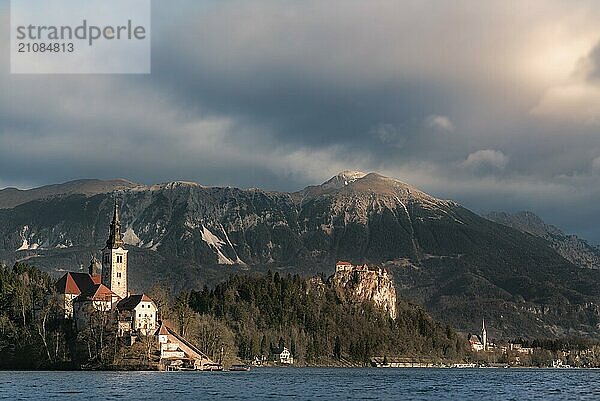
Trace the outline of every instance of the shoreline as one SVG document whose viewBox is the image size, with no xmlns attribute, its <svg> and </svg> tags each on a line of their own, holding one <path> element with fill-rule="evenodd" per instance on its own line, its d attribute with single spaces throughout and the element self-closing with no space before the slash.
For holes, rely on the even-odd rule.
<svg viewBox="0 0 600 401">
<path fill-rule="evenodd" d="M 581 370 L 600 370 L 600 367 L 570 367 L 532 366 L 470 366 L 466 367 L 450 366 L 420 366 L 386 367 L 360 366 L 334 366 L 312 365 L 310 366 L 251 366 L 251 371 L 256 370 L 289 370 L 287 369 L 301 370 L 318 369 L 355 370 L 359 369 L 364 370 L 458 370 L 478 370 L 482 369 L 487 370 L 503 370 L 507 369 L 516 370 L 554 370 L 558 371 Z M 98 372 L 153 372 L 170 373 L 183 372 L 206 373 L 220 373 L 227 372 L 244 374 L 248 372 L 225 369 L 219 371 L 201 370 L 185 370 L 171 371 L 155 369 L 58 369 L 54 370 L 50 369 L 0 369 L 0 372 Z"/>
</svg>

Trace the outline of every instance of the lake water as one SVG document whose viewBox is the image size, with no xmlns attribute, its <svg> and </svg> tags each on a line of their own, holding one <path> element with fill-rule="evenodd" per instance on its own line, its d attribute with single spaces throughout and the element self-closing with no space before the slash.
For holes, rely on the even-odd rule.
<svg viewBox="0 0 600 401">
<path fill-rule="evenodd" d="M 47 399 L 74 400 L 211 400 L 376 400 L 430 400 L 445 399 L 468 400 L 560 400 L 564 399 L 593 400 L 600 399 L 600 370 L 502 369 L 341 369 L 319 368 L 263 368 L 244 372 L 0 372 L 0 399 L 42 400 Z"/>
</svg>

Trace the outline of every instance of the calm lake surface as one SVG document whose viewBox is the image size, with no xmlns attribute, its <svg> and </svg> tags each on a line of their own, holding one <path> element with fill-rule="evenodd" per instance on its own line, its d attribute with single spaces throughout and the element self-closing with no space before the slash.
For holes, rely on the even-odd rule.
<svg viewBox="0 0 600 401">
<path fill-rule="evenodd" d="M 212 399 L 247 400 L 430 400 L 445 399 L 468 400 L 560 400 L 564 399 L 593 400 L 600 399 L 600 370 L 502 369 L 341 369 L 319 368 L 263 368 L 245 372 L 23 372 L 0 372 L 0 399 L 42 400 L 47 399 L 76 400 L 208 400 Z"/>
</svg>

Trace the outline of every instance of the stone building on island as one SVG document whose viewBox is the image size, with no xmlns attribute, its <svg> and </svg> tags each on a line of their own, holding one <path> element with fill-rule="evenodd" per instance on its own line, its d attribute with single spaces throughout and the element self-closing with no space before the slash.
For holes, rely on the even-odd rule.
<svg viewBox="0 0 600 401">
<path fill-rule="evenodd" d="M 55 286 L 56 291 L 61 297 L 61 308 L 64 312 L 64 318 L 67 319 L 73 318 L 73 303 L 74 299 L 83 294 L 88 295 L 93 293 L 94 291 L 93 287 L 101 283 L 101 278 L 99 274 L 72 272 L 68 272 L 58 280 Z"/>
<path fill-rule="evenodd" d="M 121 225 L 117 203 L 115 203 L 113 218 L 110 225 L 109 237 L 103 250 L 102 248 L 102 283 L 109 288 L 123 300 L 129 295 L 127 284 L 127 255 L 128 251 L 124 248 L 124 243 L 121 231 Z"/>
<path fill-rule="evenodd" d="M 65 318 L 72 318 L 76 329 L 81 329 L 86 325 L 92 313 L 97 312 L 110 312 L 114 314 L 118 324 L 118 335 L 123 336 L 132 336 L 153 334 L 157 327 L 157 307 L 153 300 L 144 294 L 130 294 L 128 290 L 128 268 L 127 251 L 124 247 L 118 206 L 115 202 L 113 216 L 110 225 L 109 236 L 105 246 L 101 251 L 102 257 L 100 264 L 93 256 L 87 273 L 68 272 L 56 283 L 56 290 L 60 294 Z"/>
<path fill-rule="evenodd" d="M 147 294 L 131 294 L 128 289 L 128 252 L 124 247 L 118 204 L 116 202 L 105 247 L 101 251 L 101 262 L 93 256 L 87 273 L 75 272 L 68 272 L 57 281 L 55 288 L 60 297 L 64 318 L 72 320 L 75 330 L 79 331 L 98 318 L 109 320 L 116 325 L 117 335 L 131 345 L 140 336 L 153 336 L 157 338 L 159 368 L 169 370 L 189 369 L 194 370 L 219 370 L 223 367 L 209 358 L 163 322 L 158 322 L 158 309 L 156 304 Z"/>
<path fill-rule="evenodd" d="M 83 292 L 73 300 L 73 317 L 76 328 L 81 329 L 88 323 L 93 314 L 95 316 L 99 313 L 111 312 L 119 300 L 118 296 L 103 284 L 96 284 L 91 287 L 89 292 Z"/>
</svg>

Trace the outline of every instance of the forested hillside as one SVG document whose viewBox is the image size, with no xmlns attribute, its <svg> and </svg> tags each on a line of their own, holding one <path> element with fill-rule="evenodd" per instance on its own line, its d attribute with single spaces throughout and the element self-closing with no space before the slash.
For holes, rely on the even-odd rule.
<svg viewBox="0 0 600 401">
<path fill-rule="evenodd" d="M 330 363 L 344 359 L 357 363 L 367 363 L 371 356 L 426 356 L 449 360 L 464 358 L 466 342 L 452 329 L 435 321 L 418 306 L 402 300 L 398 302 L 398 314 L 395 320 L 391 319 L 384 310 L 377 309 L 372 303 L 346 303 L 337 295 L 333 284 L 318 278 L 307 280 L 298 276 L 282 277 L 278 274 L 269 273 L 265 275 L 249 276 L 234 276 L 212 289 L 205 288 L 201 291 L 192 291 L 189 295 L 189 305 L 200 314 L 206 314 L 225 322 L 234 333 L 239 356 L 244 359 L 251 359 L 255 356 L 268 354 L 271 347 L 286 345 L 300 362 L 311 364 Z"/>
</svg>

